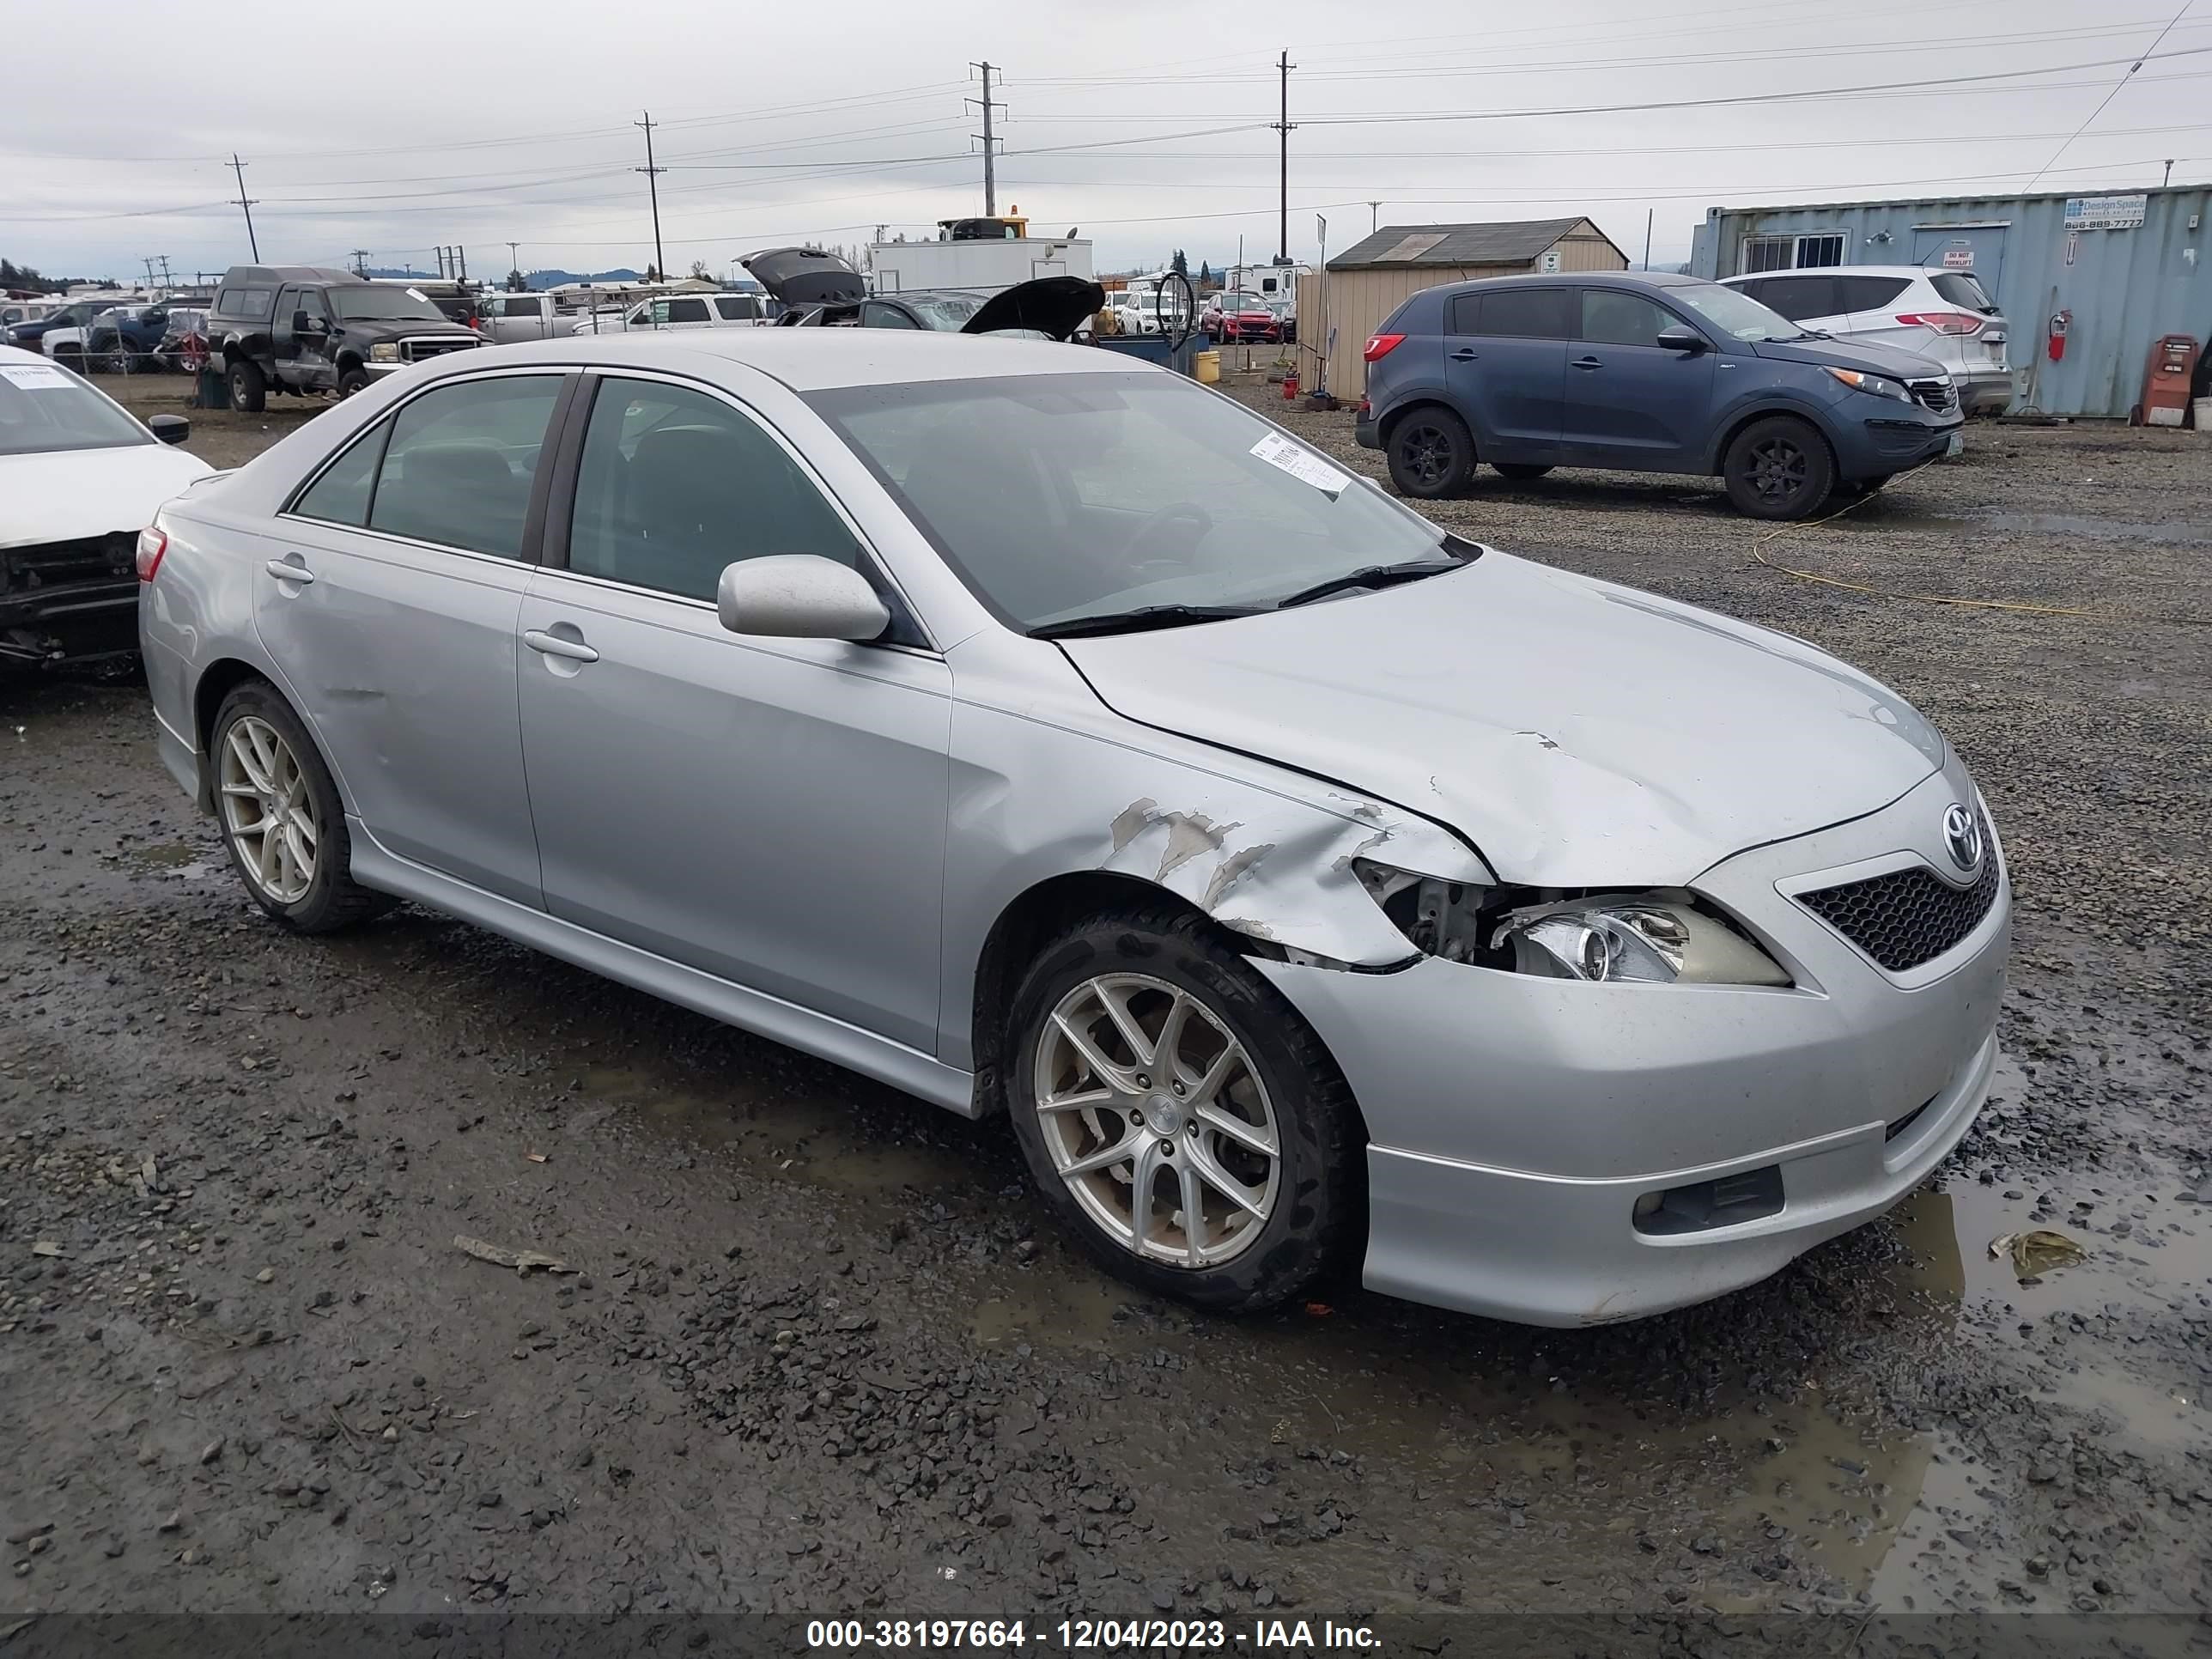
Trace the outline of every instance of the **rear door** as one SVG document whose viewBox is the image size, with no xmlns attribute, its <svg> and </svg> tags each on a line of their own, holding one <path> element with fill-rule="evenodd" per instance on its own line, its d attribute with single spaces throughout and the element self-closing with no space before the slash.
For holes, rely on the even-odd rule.
<svg viewBox="0 0 2212 1659">
<path fill-rule="evenodd" d="M 1470 422 L 1480 459 L 1551 465 L 1559 459 L 1569 336 L 1574 331 L 1571 306 L 1575 291 L 1565 287 L 1516 286 L 1461 292 L 1446 301 L 1444 374 L 1450 400 Z"/>
<path fill-rule="evenodd" d="M 538 854 L 522 766 L 516 672 L 518 616 L 532 570 L 544 499 L 536 465 L 567 381 L 562 372 L 506 372 L 443 380 L 411 398 L 340 453 L 279 517 L 256 577 L 255 626 L 347 788 L 366 830 L 388 852 L 521 903 L 541 905 Z"/>
<path fill-rule="evenodd" d="M 1694 324 L 1642 293 L 1594 287 L 1578 291 L 1577 338 L 1567 352 L 1561 451 L 1564 464 L 1659 471 L 1701 471 L 1711 421 L 1715 351 L 1686 352 L 1659 347 L 1656 336 L 1666 328 Z"/>
</svg>

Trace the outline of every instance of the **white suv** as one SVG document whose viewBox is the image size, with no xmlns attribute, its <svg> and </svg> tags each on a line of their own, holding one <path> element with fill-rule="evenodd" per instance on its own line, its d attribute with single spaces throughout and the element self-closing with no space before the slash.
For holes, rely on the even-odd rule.
<svg viewBox="0 0 2212 1659">
<path fill-rule="evenodd" d="M 574 325 L 572 334 L 586 334 L 643 330 L 691 329 L 730 326 L 762 326 L 774 320 L 767 298 L 757 294 L 721 294 L 663 296 L 639 302 L 618 318 L 587 318 Z"/>
<path fill-rule="evenodd" d="M 1972 271 L 1906 266 L 1840 267 L 1765 272 L 1723 279 L 1725 285 L 1738 289 L 1805 329 L 1844 340 L 1885 344 L 1929 359 L 1948 369 L 1959 391 L 1962 410 L 1968 415 L 2002 413 L 2016 392 L 2007 357 L 2009 325 Z"/>
</svg>

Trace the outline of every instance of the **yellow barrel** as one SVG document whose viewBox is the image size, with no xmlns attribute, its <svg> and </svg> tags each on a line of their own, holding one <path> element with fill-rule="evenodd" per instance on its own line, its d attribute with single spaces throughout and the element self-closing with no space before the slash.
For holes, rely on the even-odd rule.
<svg viewBox="0 0 2212 1659">
<path fill-rule="evenodd" d="M 1195 378 L 1200 384 L 1212 385 L 1218 382 L 1220 376 L 1220 354 L 1218 349 L 1201 350 L 1194 354 Z"/>
</svg>

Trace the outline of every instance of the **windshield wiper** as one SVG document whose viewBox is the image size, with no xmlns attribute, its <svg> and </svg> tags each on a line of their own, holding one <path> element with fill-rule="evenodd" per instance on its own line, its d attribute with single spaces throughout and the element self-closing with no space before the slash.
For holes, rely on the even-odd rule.
<svg viewBox="0 0 2212 1659">
<path fill-rule="evenodd" d="M 1466 562 L 1455 559 L 1443 562 L 1426 561 L 1364 568 L 1297 591 L 1279 601 L 1276 609 L 1291 608 L 1347 591 L 1379 587 L 1419 580 L 1462 568 Z"/>
<path fill-rule="evenodd" d="M 1260 608 L 1247 606 L 1172 605 L 1150 605 L 1077 617 L 1033 628 L 1029 631 L 1031 638 L 1056 639 L 1143 631 L 1258 615 Z"/>
</svg>

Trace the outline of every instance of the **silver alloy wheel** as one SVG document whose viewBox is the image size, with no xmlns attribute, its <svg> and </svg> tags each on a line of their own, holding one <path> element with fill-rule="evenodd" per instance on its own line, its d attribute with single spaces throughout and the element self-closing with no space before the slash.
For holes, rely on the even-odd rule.
<svg viewBox="0 0 2212 1659">
<path fill-rule="evenodd" d="M 1185 1268 L 1212 1267 L 1236 1257 L 1256 1240 L 1273 1210 L 1281 1175 L 1279 1123 L 1261 1079 L 1237 1037 L 1190 993 L 1152 976 L 1117 973 L 1088 979 L 1060 1000 L 1037 1044 L 1032 1091 L 1042 1138 L 1056 1170 L 1090 1218 L 1123 1248 L 1141 1257 Z"/>
<path fill-rule="evenodd" d="M 296 757 L 282 734 L 263 719 L 246 714 L 228 726 L 222 749 L 220 785 L 223 822 L 251 880 L 268 898 L 284 905 L 305 897 L 315 877 L 319 827 L 313 799 Z"/>
</svg>

